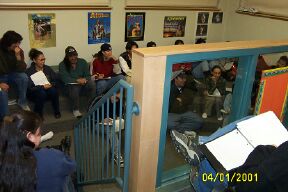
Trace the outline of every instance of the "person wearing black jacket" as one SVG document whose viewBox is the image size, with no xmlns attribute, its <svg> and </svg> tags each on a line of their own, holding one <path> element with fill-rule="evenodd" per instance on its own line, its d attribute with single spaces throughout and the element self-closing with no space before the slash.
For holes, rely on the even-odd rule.
<svg viewBox="0 0 288 192">
<path fill-rule="evenodd" d="M 59 108 L 59 95 L 56 87 L 57 77 L 56 73 L 49 66 L 45 65 L 45 58 L 44 53 L 40 51 L 32 48 L 29 53 L 29 56 L 32 61 L 31 66 L 26 70 L 26 74 L 27 74 L 29 78 L 28 87 L 28 98 L 32 100 L 35 104 L 34 108 L 34 112 L 38 113 L 43 119 L 43 112 L 44 104 L 46 100 L 51 100 L 55 118 L 60 118 L 61 114 Z M 34 82 L 32 80 L 30 76 L 42 70 L 49 82 L 49 83 L 43 85 L 39 85 L 35 86 Z"/>
<path fill-rule="evenodd" d="M 30 110 L 27 104 L 26 95 L 28 81 L 28 77 L 24 72 L 26 68 L 26 64 L 24 61 L 24 55 L 23 50 L 19 47 L 23 39 L 22 36 L 14 31 L 7 31 L 3 36 L 0 41 L 0 122 L 4 116 L 8 114 L 8 94 L 11 84 L 16 84 L 17 89 L 18 93 L 18 104 L 22 109 L 26 110 Z"/>
</svg>

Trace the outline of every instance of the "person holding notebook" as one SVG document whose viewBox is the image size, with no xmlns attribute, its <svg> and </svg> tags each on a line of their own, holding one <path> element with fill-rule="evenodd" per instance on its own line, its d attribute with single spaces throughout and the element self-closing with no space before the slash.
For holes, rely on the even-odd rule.
<svg viewBox="0 0 288 192">
<path fill-rule="evenodd" d="M 98 96 L 108 90 L 116 83 L 121 79 L 125 79 L 125 77 L 121 74 L 116 75 L 113 71 L 114 65 L 118 65 L 119 61 L 112 54 L 112 48 L 110 44 L 106 43 L 102 44 L 99 52 L 94 55 L 94 59 L 91 63 L 90 68 L 90 73 L 95 76 L 96 84 L 96 96 Z"/>
<path fill-rule="evenodd" d="M 57 119 L 61 117 L 61 115 L 59 107 L 59 96 L 58 91 L 56 87 L 57 77 L 56 73 L 52 70 L 52 68 L 46 65 L 45 64 L 45 59 L 44 53 L 36 49 L 32 48 L 29 53 L 29 56 L 32 62 L 30 67 L 26 70 L 26 73 L 29 78 L 28 85 L 28 89 L 27 94 L 29 99 L 30 99 L 35 103 L 34 108 L 34 112 L 38 113 L 43 120 L 43 112 L 44 104 L 46 100 L 51 100 L 53 109 L 54 111 L 54 117 Z M 34 74 L 38 72 L 43 72 L 48 82 L 45 84 L 39 85 L 35 85 L 31 77 Z"/>
</svg>

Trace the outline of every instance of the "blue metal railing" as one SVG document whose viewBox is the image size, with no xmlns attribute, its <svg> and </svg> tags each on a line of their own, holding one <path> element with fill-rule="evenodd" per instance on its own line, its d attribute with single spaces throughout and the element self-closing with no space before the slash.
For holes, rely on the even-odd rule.
<svg viewBox="0 0 288 192">
<path fill-rule="evenodd" d="M 139 110 L 136 103 L 133 103 L 133 97 L 134 91 L 133 87 L 124 80 L 120 80 L 101 98 L 90 109 L 85 116 L 84 116 L 78 121 L 74 127 L 75 151 L 75 156 L 77 164 L 77 182 L 78 186 L 101 183 L 117 182 L 122 187 L 122 191 L 124 192 L 128 191 L 128 182 L 130 161 L 132 118 L 133 113 L 138 114 Z M 124 171 L 121 167 L 121 146 L 124 141 Z M 121 135 L 121 131 L 125 126 L 125 134 L 124 139 Z"/>
</svg>

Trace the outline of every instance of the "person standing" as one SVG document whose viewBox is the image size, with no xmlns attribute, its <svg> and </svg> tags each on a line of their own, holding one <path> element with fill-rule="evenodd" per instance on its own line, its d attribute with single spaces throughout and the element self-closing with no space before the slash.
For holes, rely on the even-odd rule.
<svg viewBox="0 0 288 192">
<path fill-rule="evenodd" d="M 32 48 L 29 53 L 29 56 L 32 62 L 30 67 L 26 70 L 26 74 L 27 74 L 29 78 L 28 89 L 28 94 L 27 92 L 28 98 L 29 98 L 35 103 L 34 110 L 37 113 L 43 118 L 43 112 L 44 104 L 46 100 L 51 100 L 55 118 L 60 118 L 61 114 L 59 108 L 59 96 L 58 91 L 56 87 L 57 77 L 56 73 L 52 70 L 52 68 L 46 65 L 45 64 L 45 60 L 46 60 L 44 55 L 41 51 Z M 32 80 L 30 76 L 40 71 L 42 71 L 45 75 L 50 84 L 39 85 L 35 86 L 34 82 Z"/>
<path fill-rule="evenodd" d="M 63 81 L 65 85 L 68 89 L 68 95 L 71 101 L 73 110 L 73 115 L 79 119 L 82 115 L 79 108 L 80 108 L 80 93 L 86 93 L 89 98 L 89 101 L 94 99 L 96 91 L 96 88 L 94 80 L 94 76 L 91 77 L 90 72 L 89 74 L 88 64 L 84 59 L 80 58 L 78 58 L 78 54 L 75 48 L 71 46 L 68 46 L 65 50 L 65 55 L 64 59 L 59 65 L 59 72 L 61 80 Z"/>
<path fill-rule="evenodd" d="M 28 77 L 24 72 L 26 68 L 26 64 L 24 60 L 24 55 L 23 50 L 19 47 L 23 39 L 22 36 L 14 31 L 6 31 L 0 41 L 0 89 L 1 87 L 0 94 L 0 107 L 1 105 L 0 113 L 0 121 L 8 112 L 8 91 L 11 85 L 12 84 L 16 84 L 17 89 L 18 93 L 18 105 L 24 110 L 31 110 L 27 104 L 26 95 L 28 83 Z"/>
</svg>

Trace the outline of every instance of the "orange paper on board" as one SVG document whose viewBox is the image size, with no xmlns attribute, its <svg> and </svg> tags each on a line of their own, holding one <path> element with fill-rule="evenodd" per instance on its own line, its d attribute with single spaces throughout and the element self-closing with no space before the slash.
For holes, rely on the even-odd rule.
<svg viewBox="0 0 288 192">
<path fill-rule="evenodd" d="M 263 71 L 261 79 L 257 98 L 255 108 L 255 114 L 260 114 L 269 111 L 273 111 L 280 120 L 282 122 L 286 112 L 285 111 L 287 103 L 288 87 L 288 67 L 283 67 L 285 68 L 280 68 L 268 70 Z"/>
</svg>

